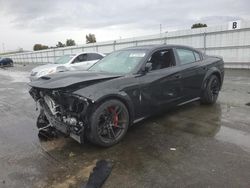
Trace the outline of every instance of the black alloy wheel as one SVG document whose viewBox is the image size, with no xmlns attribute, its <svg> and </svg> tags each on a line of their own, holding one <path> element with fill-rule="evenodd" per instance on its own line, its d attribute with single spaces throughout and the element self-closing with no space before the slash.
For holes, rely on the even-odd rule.
<svg viewBox="0 0 250 188">
<path fill-rule="evenodd" d="M 205 88 L 202 94 L 201 98 L 201 102 L 204 104 L 214 104 L 216 101 L 218 97 L 221 85 L 220 81 L 218 77 L 219 76 L 213 75 L 208 79 L 208 80 Z"/>
<path fill-rule="evenodd" d="M 128 128 L 129 122 L 129 114 L 127 109 L 125 105 L 121 102 L 117 100 L 110 100 L 101 104 L 95 111 L 92 115 L 91 121 L 90 134 L 90 141 L 98 145 L 108 147 L 113 145 L 119 142 L 123 137 L 126 133 Z"/>
<path fill-rule="evenodd" d="M 219 81 L 217 77 L 212 80 L 210 88 L 211 96 L 213 99 L 217 99 L 219 93 L 220 87 Z"/>
</svg>

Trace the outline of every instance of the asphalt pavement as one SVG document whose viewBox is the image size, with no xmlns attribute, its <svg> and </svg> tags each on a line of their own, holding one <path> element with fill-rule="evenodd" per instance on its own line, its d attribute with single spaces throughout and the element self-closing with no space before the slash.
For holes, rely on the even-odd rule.
<svg viewBox="0 0 250 188">
<path fill-rule="evenodd" d="M 82 145 L 69 138 L 61 137 L 46 141 L 39 140 L 37 135 L 36 120 L 38 114 L 34 101 L 28 94 L 29 86 L 27 85 L 29 72 L 33 66 L 28 64 L 27 66 L 17 66 L 12 68 L 0 69 L 0 188 L 41 187 L 54 187 L 58 188 L 77 187 L 85 183 L 96 162 L 102 159 L 111 160 L 113 164 L 113 170 L 103 187 L 123 188 L 128 187 L 216 187 L 220 188 L 225 187 L 250 187 L 250 106 L 246 104 L 250 103 L 250 71 L 242 70 L 226 70 L 224 84 L 217 103 L 211 106 L 201 105 L 197 101 L 150 118 L 131 127 L 122 142 L 110 148 L 101 148 L 87 143 Z"/>
</svg>

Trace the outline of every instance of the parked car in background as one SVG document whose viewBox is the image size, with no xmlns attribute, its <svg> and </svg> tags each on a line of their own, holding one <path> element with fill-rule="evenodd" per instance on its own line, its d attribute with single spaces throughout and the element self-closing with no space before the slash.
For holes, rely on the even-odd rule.
<svg viewBox="0 0 250 188">
<path fill-rule="evenodd" d="M 176 106 L 180 106 L 199 99 L 203 104 L 212 104 L 216 102 L 220 90 L 222 86 L 224 75 L 224 64 L 223 59 L 218 57 L 205 55 L 193 48 L 184 46 L 174 45 L 153 45 L 151 46 L 138 46 L 116 51 L 107 56 L 95 64 L 87 71 L 83 73 L 78 71 L 55 74 L 49 76 L 30 83 L 31 88 L 30 93 L 34 100 L 40 104 L 41 110 L 37 122 L 37 126 L 40 130 L 44 129 L 49 131 L 55 129 L 60 131 L 81 143 L 86 138 L 93 143 L 105 147 L 111 146 L 119 142 L 125 135 L 129 126 L 164 109 L 169 109 Z"/>
<path fill-rule="evenodd" d="M 94 64 L 105 56 L 104 54 L 98 53 L 93 52 L 89 53 L 84 52 L 84 53 L 64 55 L 60 57 L 52 64 L 48 64 L 39 66 L 35 68 L 31 71 L 30 78 L 31 81 L 50 74 L 58 72 L 62 72 L 72 70 L 86 70 Z"/>
<path fill-rule="evenodd" d="M 0 56 L 0 67 L 9 67 L 13 66 L 13 60 L 10 58 L 1 58 Z"/>
</svg>

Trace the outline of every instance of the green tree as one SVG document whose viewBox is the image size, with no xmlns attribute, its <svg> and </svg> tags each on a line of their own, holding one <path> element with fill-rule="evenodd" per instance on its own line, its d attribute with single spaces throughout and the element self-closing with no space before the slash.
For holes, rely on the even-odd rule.
<svg viewBox="0 0 250 188">
<path fill-rule="evenodd" d="M 35 44 L 33 47 L 34 52 L 35 51 L 47 49 L 50 48 L 48 46 L 40 44 Z"/>
<path fill-rule="evenodd" d="M 66 46 L 75 46 L 76 44 L 74 40 L 72 39 L 67 39 L 66 42 Z"/>
<path fill-rule="evenodd" d="M 61 47 L 65 47 L 65 43 L 64 45 L 63 43 L 59 41 L 56 46 L 56 47 L 60 48 Z"/>
<path fill-rule="evenodd" d="M 88 33 L 90 34 L 86 35 L 86 41 L 87 45 L 89 43 L 95 43 L 96 41 L 96 39 L 95 34 Z"/>
<path fill-rule="evenodd" d="M 202 23 L 196 23 L 192 25 L 191 29 L 198 28 L 207 27 L 207 25 Z"/>
</svg>

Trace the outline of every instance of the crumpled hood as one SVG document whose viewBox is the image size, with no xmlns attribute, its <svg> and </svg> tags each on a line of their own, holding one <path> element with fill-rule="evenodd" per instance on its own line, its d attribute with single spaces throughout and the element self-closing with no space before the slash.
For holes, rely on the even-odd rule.
<svg viewBox="0 0 250 188">
<path fill-rule="evenodd" d="M 87 82 L 92 81 L 104 80 L 109 79 L 120 77 L 121 77 L 121 75 L 105 73 L 96 72 L 84 71 L 69 71 L 65 72 L 61 72 L 42 77 L 37 80 L 31 82 L 28 84 L 32 87 L 48 89 L 51 89 L 62 88 L 70 86 L 74 84 Z"/>
</svg>

